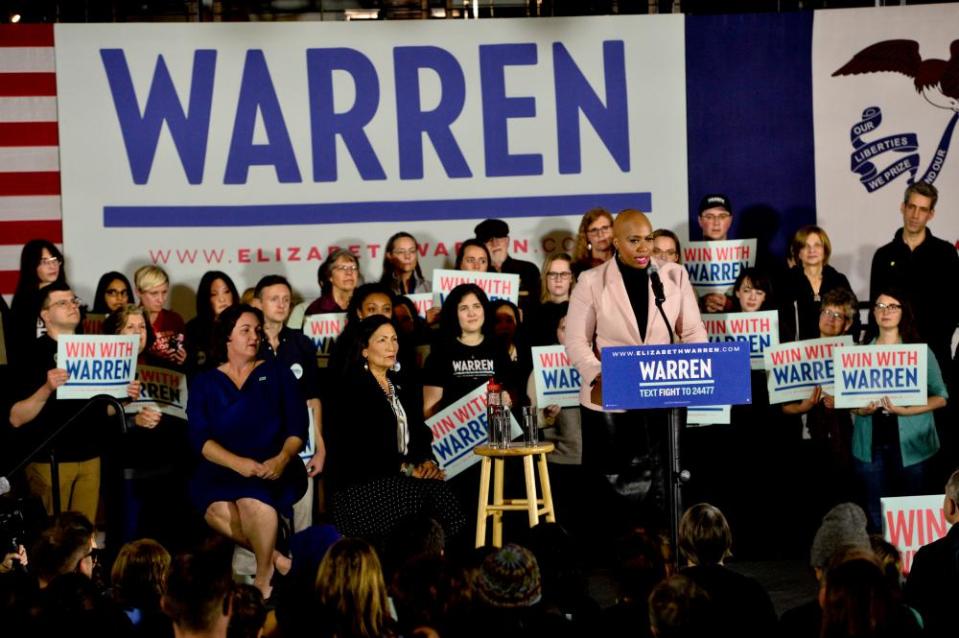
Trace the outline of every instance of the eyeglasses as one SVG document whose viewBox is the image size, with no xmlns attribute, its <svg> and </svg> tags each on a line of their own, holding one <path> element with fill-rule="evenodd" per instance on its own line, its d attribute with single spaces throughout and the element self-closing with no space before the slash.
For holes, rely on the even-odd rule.
<svg viewBox="0 0 959 638">
<path fill-rule="evenodd" d="M 901 311 L 902 307 L 900 304 L 896 304 L 894 303 L 890 304 L 882 303 L 875 303 L 874 308 L 877 313 L 887 312 L 896 312 Z"/>
<path fill-rule="evenodd" d="M 116 289 L 110 288 L 105 291 L 105 295 L 109 297 L 127 297 L 130 292 L 126 289 Z"/>
<path fill-rule="evenodd" d="M 44 257 L 40 259 L 39 265 L 46 266 L 57 264 L 57 265 L 62 264 L 62 259 L 55 257 Z"/>
<path fill-rule="evenodd" d="M 351 274 L 356 272 L 360 269 L 355 265 L 336 265 L 331 270 L 340 271 L 346 274 Z"/>
<path fill-rule="evenodd" d="M 821 309 L 821 315 L 833 320 L 845 319 L 847 315 L 844 313 L 838 312 L 831 310 L 825 309 Z"/>
<path fill-rule="evenodd" d="M 608 234 L 611 230 L 611 225 L 606 225 L 604 226 L 588 229 L 586 234 L 593 237 L 600 236 Z"/>
<path fill-rule="evenodd" d="M 99 548 L 92 548 L 89 552 L 82 557 L 77 563 L 75 570 L 78 574 L 80 571 L 80 566 L 85 559 L 89 558 L 91 561 L 93 566 L 95 567 L 98 565 L 99 561 L 100 552 Z"/>
<path fill-rule="evenodd" d="M 674 258 L 679 254 L 677 250 L 669 249 L 670 250 L 665 250 L 654 248 L 652 252 L 653 256 L 665 256 L 670 258 Z"/>
<path fill-rule="evenodd" d="M 46 307 L 47 309 L 55 307 L 64 307 L 68 305 L 78 306 L 82 305 L 82 299 L 78 297 L 74 297 L 71 299 L 65 299 L 49 303 Z"/>
<path fill-rule="evenodd" d="M 706 214 L 700 215 L 701 219 L 708 223 L 713 223 L 717 221 L 725 221 L 731 218 L 731 213 L 710 213 Z"/>
<path fill-rule="evenodd" d="M 572 273 L 567 271 L 565 272 L 554 272 L 550 271 L 546 273 L 548 279 L 559 280 L 565 281 L 571 279 Z"/>
</svg>

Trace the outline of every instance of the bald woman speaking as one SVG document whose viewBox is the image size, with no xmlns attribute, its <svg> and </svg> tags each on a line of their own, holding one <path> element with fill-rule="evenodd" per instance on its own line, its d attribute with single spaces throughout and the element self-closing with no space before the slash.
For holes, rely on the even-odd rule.
<svg viewBox="0 0 959 638">
<path fill-rule="evenodd" d="M 601 403 L 601 364 L 598 354 L 605 347 L 670 343 L 670 326 L 678 343 L 699 343 L 707 341 L 707 334 L 700 315 L 697 300 L 685 269 L 679 265 L 652 259 L 652 227 L 646 215 L 636 210 L 624 210 L 616 217 L 613 228 L 616 258 L 581 274 L 571 296 L 567 318 L 566 348 L 569 358 L 583 377 L 580 397 L 583 433 L 583 467 L 596 482 L 595 488 L 605 493 L 594 501 L 603 516 L 618 511 L 625 520 L 608 520 L 610 531 L 619 523 L 635 524 L 637 516 L 661 517 L 664 511 L 664 482 L 665 444 L 667 433 L 665 410 L 634 410 L 623 412 L 604 412 Z M 669 328 L 656 307 L 654 294 L 648 272 L 652 263 L 657 267 L 665 295 L 663 308 Z"/>
</svg>

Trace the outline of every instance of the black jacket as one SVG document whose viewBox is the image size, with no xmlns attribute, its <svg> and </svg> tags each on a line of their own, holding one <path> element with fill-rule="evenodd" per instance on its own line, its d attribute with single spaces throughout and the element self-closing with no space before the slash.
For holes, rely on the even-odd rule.
<svg viewBox="0 0 959 638">
<path fill-rule="evenodd" d="M 781 341 L 787 341 L 819 338 L 819 316 L 822 302 L 816 300 L 813 289 L 804 273 L 801 265 L 796 265 L 788 271 L 780 298 L 783 320 L 781 327 Z M 827 264 L 823 269 L 819 295 L 820 299 L 832 290 L 843 288 L 852 291 L 848 278 Z M 851 330 L 852 336 L 857 337 L 860 330 L 860 324 L 857 311 Z M 795 322 L 798 313 L 798 326 Z"/>
<path fill-rule="evenodd" d="M 874 301 L 883 288 L 893 286 L 902 290 L 912 304 L 920 338 L 930 346 L 937 356 L 941 369 L 946 369 L 952 354 L 950 346 L 953 332 L 959 319 L 959 300 L 954 293 L 955 282 L 959 279 L 959 256 L 953 245 L 932 235 L 927 227 L 925 240 L 912 251 L 903 241 L 901 227 L 892 241 L 878 249 L 873 257 L 870 281 L 870 301 Z M 870 327 L 875 328 L 874 318 L 870 316 Z"/>
<path fill-rule="evenodd" d="M 912 567 L 904 589 L 905 601 L 922 615 L 926 630 L 926 635 L 931 637 L 954 636 L 959 632 L 955 610 L 959 595 L 959 525 L 954 525 L 949 531 L 946 536 L 919 549 L 913 560 Z"/>
<path fill-rule="evenodd" d="M 334 491 L 375 479 L 399 474 L 401 464 L 406 463 L 418 464 L 433 457 L 431 445 L 433 435 L 421 419 L 422 409 L 416 397 L 404 392 L 405 388 L 393 384 L 406 413 L 409 431 L 408 455 L 403 456 L 398 451 L 396 418 L 388 399 L 370 371 L 350 367 L 336 383 L 336 390 L 325 399 L 323 436 L 327 446 L 326 476 Z"/>
</svg>

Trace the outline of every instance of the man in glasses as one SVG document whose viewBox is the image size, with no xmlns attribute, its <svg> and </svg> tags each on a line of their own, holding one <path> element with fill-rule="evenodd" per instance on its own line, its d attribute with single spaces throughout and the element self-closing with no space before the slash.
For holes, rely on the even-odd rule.
<svg viewBox="0 0 959 638">
<path fill-rule="evenodd" d="M 78 413 L 88 402 L 84 400 L 65 400 L 56 398 L 56 390 L 68 381 L 68 372 L 57 365 L 58 337 L 74 334 L 79 323 L 81 301 L 65 283 L 55 282 L 41 290 L 39 316 L 46 328 L 46 334 L 37 339 L 29 355 L 19 361 L 13 374 L 13 395 L 15 402 L 9 411 L 9 421 L 16 431 L 17 460 L 35 449 L 60 426 Z M 99 452 L 108 414 L 107 408 L 98 406 L 88 409 L 53 441 L 58 464 L 61 509 L 80 512 L 92 521 L 96 518 L 100 488 L 100 463 Z M 46 450 L 34 457 L 24 470 L 31 493 L 41 498 L 48 514 L 53 514 L 52 482 L 49 456 Z M 127 389 L 130 396 L 136 399 L 139 385 L 135 382 Z"/>
<path fill-rule="evenodd" d="M 812 513 L 824 510 L 838 503 L 857 498 L 852 463 L 852 418 L 849 410 L 836 410 L 833 396 L 824 392 L 820 386 L 815 386 L 805 400 L 782 404 L 782 410 L 785 415 L 801 417 L 802 423 L 802 439 L 799 452 L 808 459 L 803 463 L 804 467 L 819 469 L 808 473 L 809 489 L 805 491 L 807 498 L 802 503 L 814 521 Z M 836 288 L 823 295 L 818 325 L 820 338 L 831 338 L 849 334 L 855 323 L 855 316 L 858 311 L 858 302 L 854 293 L 845 288 Z"/>
<path fill-rule="evenodd" d="M 724 241 L 729 239 L 728 235 L 732 222 L 732 208 L 728 198 L 722 194 L 711 194 L 703 197 L 699 205 L 698 222 L 701 229 L 704 241 Z M 704 312 L 715 313 L 732 311 L 732 297 L 722 293 L 714 292 L 701 296 L 700 301 L 701 308 Z"/>
<path fill-rule="evenodd" d="M 485 244 L 491 256 L 490 269 L 499 272 L 519 275 L 520 280 L 519 301 L 518 305 L 528 318 L 530 307 L 539 302 L 541 291 L 540 271 L 534 263 L 512 258 L 509 254 L 509 226 L 505 221 L 497 219 L 487 219 L 476 226 L 474 232 L 477 240 Z"/>
<path fill-rule="evenodd" d="M 900 210 L 904 224 L 896 232 L 892 241 L 877 250 L 872 261 L 870 283 L 870 299 L 875 299 L 879 292 L 892 286 L 909 292 L 920 338 L 928 344 L 937 357 L 941 371 L 947 374 L 950 368 L 952 335 L 959 320 L 959 301 L 949 289 L 959 278 L 959 258 L 955 247 L 949 242 L 934 236 L 927 225 L 935 216 L 938 192 L 932 184 L 917 182 L 906 188 Z M 870 328 L 875 328 L 875 319 L 870 312 Z"/>
</svg>

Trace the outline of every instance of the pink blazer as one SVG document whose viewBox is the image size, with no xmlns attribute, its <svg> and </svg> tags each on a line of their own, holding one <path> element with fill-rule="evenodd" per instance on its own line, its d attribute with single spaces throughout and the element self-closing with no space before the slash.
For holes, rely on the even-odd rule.
<svg viewBox="0 0 959 638">
<path fill-rule="evenodd" d="M 656 306 L 650 283 L 645 342 L 641 337 L 622 277 L 614 258 L 581 274 L 571 294 L 566 324 L 566 352 L 582 376 L 583 384 L 580 394 L 580 404 L 594 410 L 603 409 L 590 401 L 591 383 L 601 370 L 601 364 L 598 354 L 604 347 L 670 343 L 668 330 Z M 707 334 L 699 312 L 698 301 L 684 267 L 671 263 L 656 261 L 666 297 L 663 308 L 674 330 L 676 342 L 699 343 L 708 341 Z"/>
</svg>

